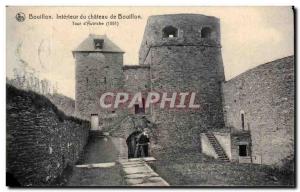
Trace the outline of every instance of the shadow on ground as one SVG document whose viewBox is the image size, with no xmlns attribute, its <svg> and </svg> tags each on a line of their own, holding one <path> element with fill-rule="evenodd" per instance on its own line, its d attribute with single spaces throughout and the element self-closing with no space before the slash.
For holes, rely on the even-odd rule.
<svg viewBox="0 0 300 192">
<path fill-rule="evenodd" d="M 75 166 L 67 168 L 62 175 L 58 180 L 58 185 L 63 186 L 69 187 L 78 186 L 82 187 L 99 186 L 122 186 L 126 185 L 124 179 L 122 175 L 122 168 L 120 164 L 116 163 L 116 165 L 112 167 L 100 168 L 87 168 L 89 167 L 81 168 Z M 114 162 L 118 160 L 118 150 L 113 141 L 115 138 L 94 137 L 89 139 L 89 142 L 86 146 L 83 155 L 77 163 L 77 165 L 93 164 L 97 163 L 101 163 Z"/>
</svg>

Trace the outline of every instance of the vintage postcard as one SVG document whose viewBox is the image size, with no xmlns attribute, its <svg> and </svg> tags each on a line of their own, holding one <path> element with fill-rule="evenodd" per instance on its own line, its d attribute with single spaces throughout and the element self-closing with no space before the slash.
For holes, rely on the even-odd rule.
<svg viewBox="0 0 300 192">
<path fill-rule="evenodd" d="M 289 6 L 265 7 L 106 7 L 88 6 L 74 7 L 6 6 L 6 185 L 12 187 L 185 187 L 295 187 L 295 104 L 294 7 Z"/>
</svg>

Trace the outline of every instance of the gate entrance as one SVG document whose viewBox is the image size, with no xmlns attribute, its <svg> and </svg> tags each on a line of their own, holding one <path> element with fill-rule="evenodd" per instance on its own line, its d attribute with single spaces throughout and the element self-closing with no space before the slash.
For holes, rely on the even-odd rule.
<svg viewBox="0 0 300 192">
<path fill-rule="evenodd" d="M 128 137 L 126 141 L 128 148 L 128 158 L 133 158 L 148 157 L 149 155 L 149 144 L 150 140 L 147 134 L 144 133 L 146 132 L 136 131 L 135 131 Z"/>
</svg>

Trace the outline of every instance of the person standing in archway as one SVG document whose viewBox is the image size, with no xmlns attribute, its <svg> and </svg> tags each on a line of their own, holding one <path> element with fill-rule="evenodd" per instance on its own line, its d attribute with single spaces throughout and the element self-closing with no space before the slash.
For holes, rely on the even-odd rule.
<svg viewBox="0 0 300 192">
<path fill-rule="evenodd" d="M 128 158 L 137 158 L 138 140 L 139 137 L 142 133 L 140 129 L 136 129 L 138 130 L 134 132 L 128 137 L 126 141 L 128 149 Z"/>
<path fill-rule="evenodd" d="M 138 140 L 138 144 L 137 157 L 148 157 L 149 155 L 149 147 L 150 141 L 149 136 L 145 128 L 142 133 L 139 135 Z"/>
</svg>

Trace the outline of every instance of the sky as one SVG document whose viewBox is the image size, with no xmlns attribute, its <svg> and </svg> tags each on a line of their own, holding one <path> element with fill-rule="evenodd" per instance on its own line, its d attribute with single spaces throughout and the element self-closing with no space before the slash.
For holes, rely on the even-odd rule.
<svg viewBox="0 0 300 192">
<path fill-rule="evenodd" d="M 124 64 L 130 65 L 134 64 L 138 64 L 138 53 L 144 30 L 148 16 L 155 15 L 181 13 L 190 13 L 203 14 L 220 18 L 222 54 L 226 80 L 230 79 L 254 67 L 267 62 L 294 54 L 294 28 L 293 11 L 291 7 L 8 7 L 6 10 L 6 35 L 6 69 L 7 77 L 12 77 L 14 68 L 23 70 L 25 64 L 27 69 L 35 70 L 39 75 L 40 78 L 47 78 L 53 83 L 57 82 L 58 88 L 58 92 L 70 97 L 75 98 L 75 61 L 71 52 L 91 33 L 101 35 L 105 34 L 125 52 L 124 57 Z M 136 20 L 119 20 L 119 26 L 75 26 L 71 23 L 78 20 L 34 19 L 29 19 L 29 14 L 36 15 L 50 15 L 55 18 L 56 14 L 85 15 L 96 14 L 101 15 L 122 14 L 126 15 L 130 14 L 141 15 L 142 19 Z M 25 22 L 19 22 L 14 18 L 18 12 L 23 12 L 26 16 Z M 81 20 L 83 22 L 87 20 Z"/>
</svg>

